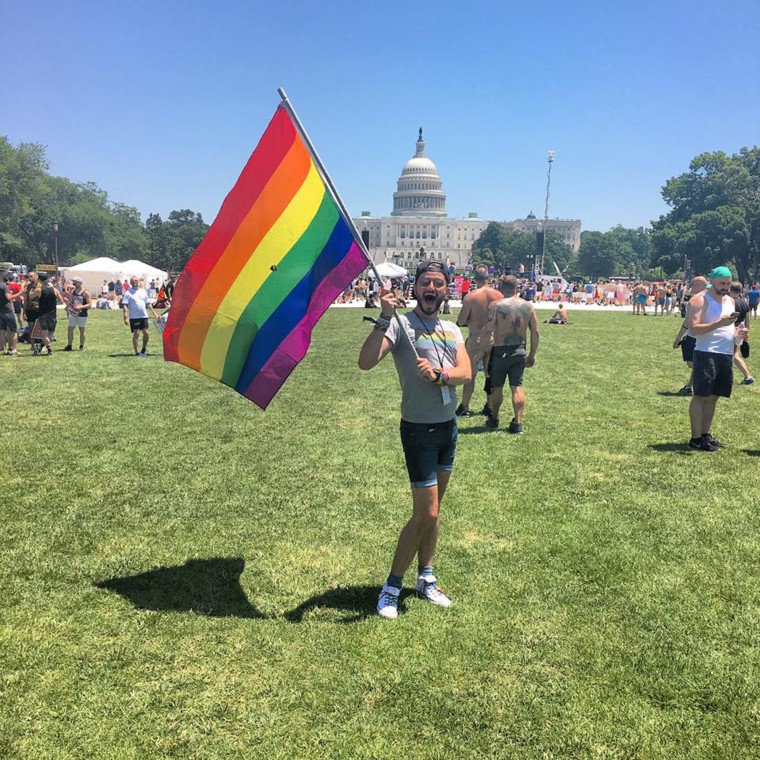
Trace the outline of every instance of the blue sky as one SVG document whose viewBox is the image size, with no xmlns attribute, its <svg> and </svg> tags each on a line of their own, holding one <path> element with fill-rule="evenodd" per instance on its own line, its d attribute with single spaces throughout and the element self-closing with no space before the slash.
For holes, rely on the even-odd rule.
<svg viewBox="0 0 760 760">
<path fill-rule="evenodd" d="M 0 132 L 12 140 L 46 144 L 52 172 L 78 182 L 96 181 L 114 200 L 138 207 L 143 216 L 189 207 L 211 222 L 276 108 L 278 86 L 287 92 L 351 213 L 389 214 L 400 169 L 413 154 L 418 127 L 423 126 L 428 154 L 440 169 L 450 215 L 461 217 L 473 210 L 486 219 L 511 219 L 544 211 L 547 149 L 554 149 L 549 216 L 581 219 L 584 230 L 646 225 L 666 210 L 659 191 L 667 178 L 682 173 L 697 153 L 760 144 L 760 4 L 757 0 L 601 2 L 381 2 L 153 2 L 0 0 Z"/>
</svg>

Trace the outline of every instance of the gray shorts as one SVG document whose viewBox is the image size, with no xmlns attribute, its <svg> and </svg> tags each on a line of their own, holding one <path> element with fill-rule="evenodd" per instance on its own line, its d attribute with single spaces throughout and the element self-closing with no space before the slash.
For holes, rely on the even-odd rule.
<svg viewBox="0 0 760 760">
<path fill-rule="evenodd" d="M 4 313 L 0 313 L 0 332 L 8 331 L 11 332 L 17 332 L 17 326 L 15 314 L 3 312 Z"/>
<path fill-rule="evenodd" d="M 57 312 L 46 312 L 48 313 L 40 314 L 38 318 L 40 329 L 51 333 L 55 332 L 57 324 Z"/>
</svg>

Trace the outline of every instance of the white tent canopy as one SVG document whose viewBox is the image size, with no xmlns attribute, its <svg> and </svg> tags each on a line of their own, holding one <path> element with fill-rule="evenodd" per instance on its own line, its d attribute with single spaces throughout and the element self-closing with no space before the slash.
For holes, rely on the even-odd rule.
<svg viewBox="0 0 760 760">
<path fill-rule="evenodd" d="M 120 266 L 119 262 L 111 258 L 105 257 L 100 257 L 68 268 L 68 270 L 77 272 L 86 271 L 99 271 L 104 272 L 115 271 Z"/>
<path fill-rule="evenodd" d="M 378 274 L 382 277 L 397 278 L 407 276 L 408 274 L 407 270 L 400 266 L 390 261 L 386 261 L 376 266 Z"/>
<path fill-rule="evenodd" d="M 101 257 L 77 265 L 62 269 L 64 275 L 68 280 L 77 275 L 82 278 L 84 287 L 94 294 L 98 294 L 104 280 L 108 282 L 118 280 L 123 282 L 133 276 L 144 280 L 146 287 L 153 278 L 160 283 L 166 280 L 168 275 L 165 271 L 158 269 L 138 260 L 131 260 L 124 262 L 119 262 L 111 258 Z"/>
<path fill-rule="evenodd" d="M 163 282 L 167 279 L 168 273 L 164 271 L 138 260 L 129 260 L 121 263 L 121 267 L 131 275 L 137 276 L 145 280 L 146 285 L 153 279 Z"/>
</svg>

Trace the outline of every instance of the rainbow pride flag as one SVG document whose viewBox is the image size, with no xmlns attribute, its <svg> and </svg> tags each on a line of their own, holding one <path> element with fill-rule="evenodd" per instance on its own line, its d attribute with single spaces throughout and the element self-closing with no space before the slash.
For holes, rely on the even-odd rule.
<svg viewBox="0 0 760 760">
<path fill-rule="evenodd" d="M 163 339 L 165 360 L 179 362 L 233 388 L 264 410 L 309 348 L 313 327 L 341 291 L 369 265 L 350 225 L 330 195 L 309 150 L 284 104 L 280 105 L 206 236 L 179 277 Z"/>
</svg>

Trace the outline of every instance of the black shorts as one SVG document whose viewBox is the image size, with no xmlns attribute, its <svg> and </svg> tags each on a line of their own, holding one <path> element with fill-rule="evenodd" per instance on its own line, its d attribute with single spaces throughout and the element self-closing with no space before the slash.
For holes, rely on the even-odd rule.
<svg viewBox="0 0 760 760">
<path fill-rule="evenodd" d="M 149 322 L 147 318 L 139 318 L 135 319 L 129 319 L 130 330 L 133 332 L 140 330 L 147 330 L 149 327 Z"/>
<path fill-rule="evenodd" d="M 696 340 L 695 338 L 687 335 L 681 340 L 681 348 L 683 361 L 689 363 L 693 361 L 693 357 Z"/>
<path fill-rule="evenodd" d="M 438 484 L 438 472 L 452 472 L 458 437 L 457 419 L 439 423 L 413 423 L 402 419 L 400 425 L 401 439 L 411 486 L 415 488 L 433 486 Z"/>
<path fill-rule="evenodd" d="M 38 318 L 40 329 L 44 331 L 55 332 L 57 321 L 57 316 L 56 312 L 46 312 L 48 313 L 40 314 Z"/>
<path fill-rule="evenodd" d="M 493 366 L 493 351 L 489 350 L 487 353 L 487 359 L 485 373 L 484 391 L 486 395 L 490 395 L 492 391 L 492 382 L 491 377 Z"/>
<path fill-rule="evenodd" d="M 693 392 L 695 396 L 705 397 L 712 396 L 730 397 L 733 383 L 733 355 L 699 351 L 695 350 L 693 354 Z"/>
<path fill-rule="evenodd" d="M 491 375 L 491 383 L 493 388 L 502 388 L 508 379 L 510 387 L 522 387 L 527 355 L 524 343 L 519 345 L 493 346 L 492 351 L 493 361 Z"/>
<path fill-rule="evenodd" d="M 39 311 L 26 311 L 25 317 L 29 326 L 32 327 L 39 316 Z"/>
</svg>

